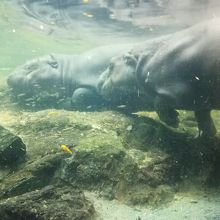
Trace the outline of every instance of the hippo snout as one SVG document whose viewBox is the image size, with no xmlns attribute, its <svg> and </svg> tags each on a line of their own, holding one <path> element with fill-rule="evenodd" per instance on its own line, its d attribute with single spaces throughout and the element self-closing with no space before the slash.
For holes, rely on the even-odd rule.
<svg viewBox="0 0 220 220">
<path fill-rule="evenodd" d="M 7 83 L 9 87 L 13 89 L 13 90 L 17 92 L 22 91 L 25 89 L 25 84 L 26 80 L 24 76 L 21 74 L 15 74 L 13 73 L 9 75 L 7 79 Z"/>
<path fill-rule="evenodd" d="M 12 87 L 12 88 L 16 86 L 17 82 L 16 78 L 12 75 L 12 74 L 8 76 L 7 80 L 7 84 L 11 87 Z"/>
</svg>

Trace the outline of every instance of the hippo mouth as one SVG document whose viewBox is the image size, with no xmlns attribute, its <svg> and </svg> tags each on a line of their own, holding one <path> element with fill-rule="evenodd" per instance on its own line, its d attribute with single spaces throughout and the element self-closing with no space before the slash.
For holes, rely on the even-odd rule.
<svg viewBox="0 0 220 220">
<path fill-rule="evenodd" d="M 129 88 L 123 85 L 119 86 L 119 85 L 113 83 L 113 82 L 110 77 L 109 79 L 108 79 L 104 81 L 100 81 L 98 84 L 98 93 L 107 101 L 116 104 L 126 103 L 134 98 L 138 96 L 137 88 L 136 87 L 132 88 Z"/>
<path fill-rule="evenodd" d="M 113 88 L 113 84 L 111 80 L 112 79 L 107 79 L 109 80 L 100 80 L 97 85 L 97 89 L 98 93 L 99 94 L 107 101 L 111 101 L 113 96 L 114 89 Z"/>
<path fill-rule="evenodd" d="M 8 86 L 12 89 L 12 91 L 18 94 L 21 93 L 26 93 L 28 92 L 27 83 L 27 77 L 23 74 L 18 74 L 17 72 L 13 72 L 15 73 L 12 73 L 8 76 L 7 81 Z"/>
</svg>

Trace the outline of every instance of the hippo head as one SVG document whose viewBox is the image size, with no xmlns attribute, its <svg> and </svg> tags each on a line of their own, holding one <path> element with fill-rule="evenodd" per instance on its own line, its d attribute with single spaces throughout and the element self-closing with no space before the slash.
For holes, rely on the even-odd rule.
<svg viewBox="0 0 220 220">
<path fill-rule="evenodd" d="M 138 96 L 138 91 L 135 77 L 135 73 L 137 62 L 137 57 L 131 53 L 128 53 L 123 55 L 115 57 L 112 58 L 110 63 L 106 70 L 101 74 L 99 79 L 98 86 L 98 90 L 102 97 L 109 101 L 124 104 L 123 101 L 127 102 L 135 96 Z"/>
<path fill-rule="evenodd" d="M 52 55 L 47 55 L 27 62 L 23 65 L 19 67 L 13 72 L 8 76 L 7 82 L 8 84 L 17 95 L 23 93 L 31 95 L 32 94 L 42 88 L 49 87 L 58 86 L 56 85 L 60 82 L 61 72 L 56 59 L 56 56 Z"/>
</svg>

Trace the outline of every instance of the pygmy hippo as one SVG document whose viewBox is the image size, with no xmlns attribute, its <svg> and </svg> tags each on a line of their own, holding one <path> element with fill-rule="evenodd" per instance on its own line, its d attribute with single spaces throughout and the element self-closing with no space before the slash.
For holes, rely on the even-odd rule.
<svg viewBox="0 0 220 220">
<path fill-rule="evenodd" d="M 29 101 L 27 102 L 33 101 L 33 103 L 39 102 L 42 100 L 46 100 L 46 105 L 53 104 L 61 102 L 65 104 L 68 99 L 68 103 L 66 106 L 71 103 L 70 108 L 74 107 L 79 109 L 81 108 L 85 108 L 92 105 L 99 105 L 105 103 L 105 101 L 97 92 L 97 88 L 98 80 L 100 75 L 108 65 L 111 57 L 130 49 L 132 45 L 115 45 L 113 46 L 105 46 L 97 48 L 79 55 L 72 55 L 52 54 L 37 58 L 27 62 L 18 68 L 10 74 L 7 81 L 12 90 L 14 95 L 18 101 L 22 102 Z"/>
<path fill-rule="evenodd" d="M 146 95 L 146 102 L 151 102 L 160 119 L 172 127 L 177 127 L 179 122 L 177 110 L 190 110 L 194 111 L 197 120 L 200 135 L 209 136 L 214 136 L 217 132 L 210 114 L 211 110 L 220 108 L 220 21 L 218 19 L 198 24 L 192 27 L 174 34 L 147 41 L 140 46 L 134 47 L 129 53 L 113 58 L 109 66 L 100 77 L 98 86 L 100 94 L 107 99 L 112 97 L 112 91 L 118 89 L 122 90 L 135 84 L 131 82 L 136 80 L 137 86 L 136 90 Z"/>
</svg>

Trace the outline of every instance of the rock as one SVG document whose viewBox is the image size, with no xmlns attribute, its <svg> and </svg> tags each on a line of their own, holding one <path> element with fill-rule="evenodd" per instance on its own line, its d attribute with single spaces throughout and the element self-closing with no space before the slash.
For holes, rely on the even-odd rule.
<svg viewBox="0 0 220 220">
<path fill-rule="evenodd" d="M 138 177 L 140 181 L 151 186 L 156 186 L 169 183 L 179 183 L 182 181 L 190 180 L 195 183 L 205 185 L 218 186 L 220 182 L 220 176 L 219 172 L 220 166 L 220 140 L 218 137 L 207 139 L 206 138 L 196 139 L 192 135 L 196 133 L 190 129 L 192 125 L 185 124 L 181 130 L 171 128 L 149 117 L 145 117 L 145 119 L 137 117 L 133 123 L 133 129 L 129 132 L 121 133 L 121 137 L 125 146 L 129 149 L 135 148 L 147 154 L 149 158 L 142 162 Z"/>
<path fill-rule="evenodd" d="M 120 149 L 115 148 L 109 145 L 110 146 L 103 146 L 99 148 L 88 151 L 82 151 L 78 153 L 75 159 L 70 161 L 63 163 L 61 177 L 67 181 L 81 185 L 81 187 L 93 189 L 103 189 L 103 185 L 105 187 L 111 185 L 115 182 L 116 184 L 119 180 L 118 179 L 120 175 L 121 169 L 123 169 L 124 163 L 125 152 Z"/>
<path fill-rule="evenodd" d="M 60 177 L 70 183 L 79 186 L 83 189 L 95 190 L 99 190 L 101 195 L 109 199 L 116 199 L 125 201 L 131 204 L 148 205 L 152 206 L 159 205 L 159 203 L 167 202 L 172 200 L 174 193 L 168 185 L 166 187 L 166 191 L 169 195 L 169 199 L 165 199 L 159 189 L 164 185 L 171 183 L 168 177 L 170 173 L 172 161 L 168 158 L 156 156 L 152 157 L 152 161 L 143 163 L 144 159 L 142 151 L 135 151 L 136 156 L 128 150 L 127 152 L 117 148 L 114 146 L 102 146 L 102 147 L 88 151 L 78 152 L 78 153 L 74 160 L 69 160 L 68 163 L 63 163 L 61 170 L 62 171 Z M 148 201 L 145 200 L 146 195 L 143 200 L 141 194 L 145 196 L 146 192 L 150 195 L 147 199 Z M 139 202 L 135 202 L 134 196 L 136 199 L 137 197 L 141 198 Z M 136 159 L 142 157 L 141 162 Z"/>
<path fill-rule="evenodd" d="M 15 175 L 8 176 L 7 181 L 6 179 L 3 185 L 2 183 L 0 197 L 4 198 L 21 195 L 22 194 L 38 189 L 40 189 L 48 185 L 52 182 L 54 175 L 56 171 L 59 167 L 63 156 L 62 154 L 57 154 L 53 155 L 48 155 L 38 159 L 35 161 L 27 165 L 19 172 Z"/>
<path fill-rule="evenodd" d="M 130 117 L 114 112 L 76 112 L 52 110 L 24 113 L 19 117 L 20 123 L 16 116 L 13 129 L 24 137 L 29 150 L 28 159 L 24 166 L 18 168 L 1 181 L 0 188 L 0 199 L 22 195 L 44 187 L 48 185 L 62 183 L 62 186 L 71 186 L 85 190 L 94 190 L 104 197 L 110 199 L 116 199 L 124 203 L 154 207 L 172 201 L 176 192 L 186 180 L 205 185 L 207 182 L 211 185 L 218 184 L 220 180 L 219 169 L 220 159 L 219 139 L 212 139 L 208 141 L 196 140 L 192 138 L 195 132 L 188 130 L 188 123 L 184 124 L 184 128 L 173 129 L 159 121 L 155 114 L 151 113 L 138 113 Z M 59 143 L 69 144 L 73 143 L 77 145 L 72 149 L 77 152 L 74 157 L 60 150 Z M 127 130 L 128 126 L 132 126 L 131 130 Z M 180 118 L 184 117 L 180 111 Z"/>
<path fill-rule="evenodd" d="M 161 187 L 154 188 L 143 186 L 142 190 L 141 190 L 134 192 L 129 195 L 129 203 L 132 205 L 148 205 L 155 207 L 164 203 L 167 203 L 172 201 L 174 196 L 174 192 L 172 188 L 170 186 L 164 185 L 159 186 Z"/>
<path fill-rule="evenodd" d="M 47 220 L 51 219 L 56 220 L 82 220 L 91 219 L 91 217 L 95 211 L 93 206 L 90 202 L 86 200 L 84 195 L 81 191 L 70 186 L 56 186 L 48 185 L 40 190 L 36 190 L 19 196 L 13 197 L 0 201 L 0 213 L 1 219 L 8 220 L 15 220 L 13 219 L 22 220 L 26 219 L 39 220 Z"/>
<path fill-rule="evenodd" d="M 23 159 L 26 153 L 26 147 L 21 138 L 12 133 L 8 130 L 1 126 L 0 127 L 0 166 L 11 166 L 17 163 Z"/>
</svg>

